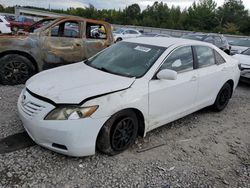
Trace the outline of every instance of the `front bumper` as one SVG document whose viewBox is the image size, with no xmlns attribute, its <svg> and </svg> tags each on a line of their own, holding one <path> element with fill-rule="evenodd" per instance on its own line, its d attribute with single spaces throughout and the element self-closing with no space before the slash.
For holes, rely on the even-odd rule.
<svg viewBox="0 0 250 188">
<path fill-rule="evenodd" d="M 92 119 L 94 118 L 87 118 L 76 120 L 44 120 L 44 118 L 51 110 L 55 108 L 54 106 L 46 102 L 40 100 L 34 97 L 27 92 L 25 92 L 26 98 L 24 102 L 23 96 L 23 92 L 20 96 L 18 100 L 18 109 L 19 115 L 25 129 L 33 140 L 38 144 L 44 147 L 59 153 L 71 156 L 86 156 L 95 154 L 95 150 L 96 140 L 99 132 L 101 128 L 108 118 Z"/>
</svg>

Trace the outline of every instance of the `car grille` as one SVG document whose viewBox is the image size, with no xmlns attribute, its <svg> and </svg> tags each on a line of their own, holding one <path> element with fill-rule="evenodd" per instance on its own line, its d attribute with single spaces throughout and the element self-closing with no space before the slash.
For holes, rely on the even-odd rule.
<svg viewBox="0 0 250 188">
<path fill-rule="evenodd" d="M 32 117 L 42 111 L 45 107 L 39 104 L 29 101 L 30 102 L 25 103 L 21 103 L 21 108 L 24 113 L 31 117 Z"/>
</svg>

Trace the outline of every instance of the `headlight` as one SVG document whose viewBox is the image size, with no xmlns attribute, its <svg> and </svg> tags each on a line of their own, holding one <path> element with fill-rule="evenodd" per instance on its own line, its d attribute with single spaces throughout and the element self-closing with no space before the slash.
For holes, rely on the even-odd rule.
<svg viewBox="0 0 250 188">
<path fill-rule="evenodd" d="M 73 106 L 62 106 L 64 107 L 60 107 L 56 108 L 49 113 L 45 118 L 45 120 L 74 120 L 89 117 L 97 110 L 98 106 L 83 107 Z"/>
</svg>

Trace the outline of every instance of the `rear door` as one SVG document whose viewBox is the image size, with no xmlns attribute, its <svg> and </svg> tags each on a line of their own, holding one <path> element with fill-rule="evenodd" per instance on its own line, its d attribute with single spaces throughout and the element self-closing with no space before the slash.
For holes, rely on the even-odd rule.
<svg viewBox="0 0 250 188">
<path fill-rule="evenodd" d="M 83 22 L 72 20 L 66 20 L 68 21 L 63 21 L 53 26 L 50 30 L 49 34 L 43 38 L 41 46 L 42 52 L 42 58 L 45 64 L 45 66 L 49 66 L 48 68 L 64 64 L 67 64 L 82 61 L 85 57 L 83 52 L 84 52 L 82 35 L 82 31 L 81 29 L 83 25 Z"/>
<path fill-rule="evenodd" d="M 197 106 L 204 106 L 211 105 L 214 101 L 219 91 L 223 85 L 225 81 L 225 75 L 227 71 L 226 67 L 225 66 L 225 61 L 221 55 L 213 49 L 207 46 L 195 46 L 194 48 L 197 55 L 198 71 L 199 83 L 197 99 Z"/>
<path fill-rule="evenodd" d="M 92 56 L 109 46 L 110 46 L 110 41 L 108 38 L 108 30 L 104 24 L 87 21 L 85 25 L 85 29 L 84 34 L 85 32 L 84 39 L 84 45 L 85 57 L 88 58 Z"/>
<path fill-rule="evenodd" d="M 166 80 L 152 79 L 149 83 L 149 118 L 150 124 L 152 129 L 159 126 L 176 119 L 186 114 L 195 107 L 195 101 L 197 93 L 198 87 L 198 77 L 197 70 L 194 69 L 193 51 L 191 46 L 185 46 L 177 49 L 172 52 L 166 59 L 162 65 L 159 70 L 168 69 L 175 70 L 178 74 L 176 80 Z"/>
</svg>

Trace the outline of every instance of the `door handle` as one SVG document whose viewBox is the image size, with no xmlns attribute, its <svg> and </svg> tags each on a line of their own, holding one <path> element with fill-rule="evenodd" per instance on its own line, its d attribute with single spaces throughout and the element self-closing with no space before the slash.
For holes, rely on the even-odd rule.
<svg viewBox="0 0 250 188">
<path fill-rule="evenodd" d="M 193 76 L 190 81 L 196 81 L 197 80 L 197 76 Z"/>
</svg>

